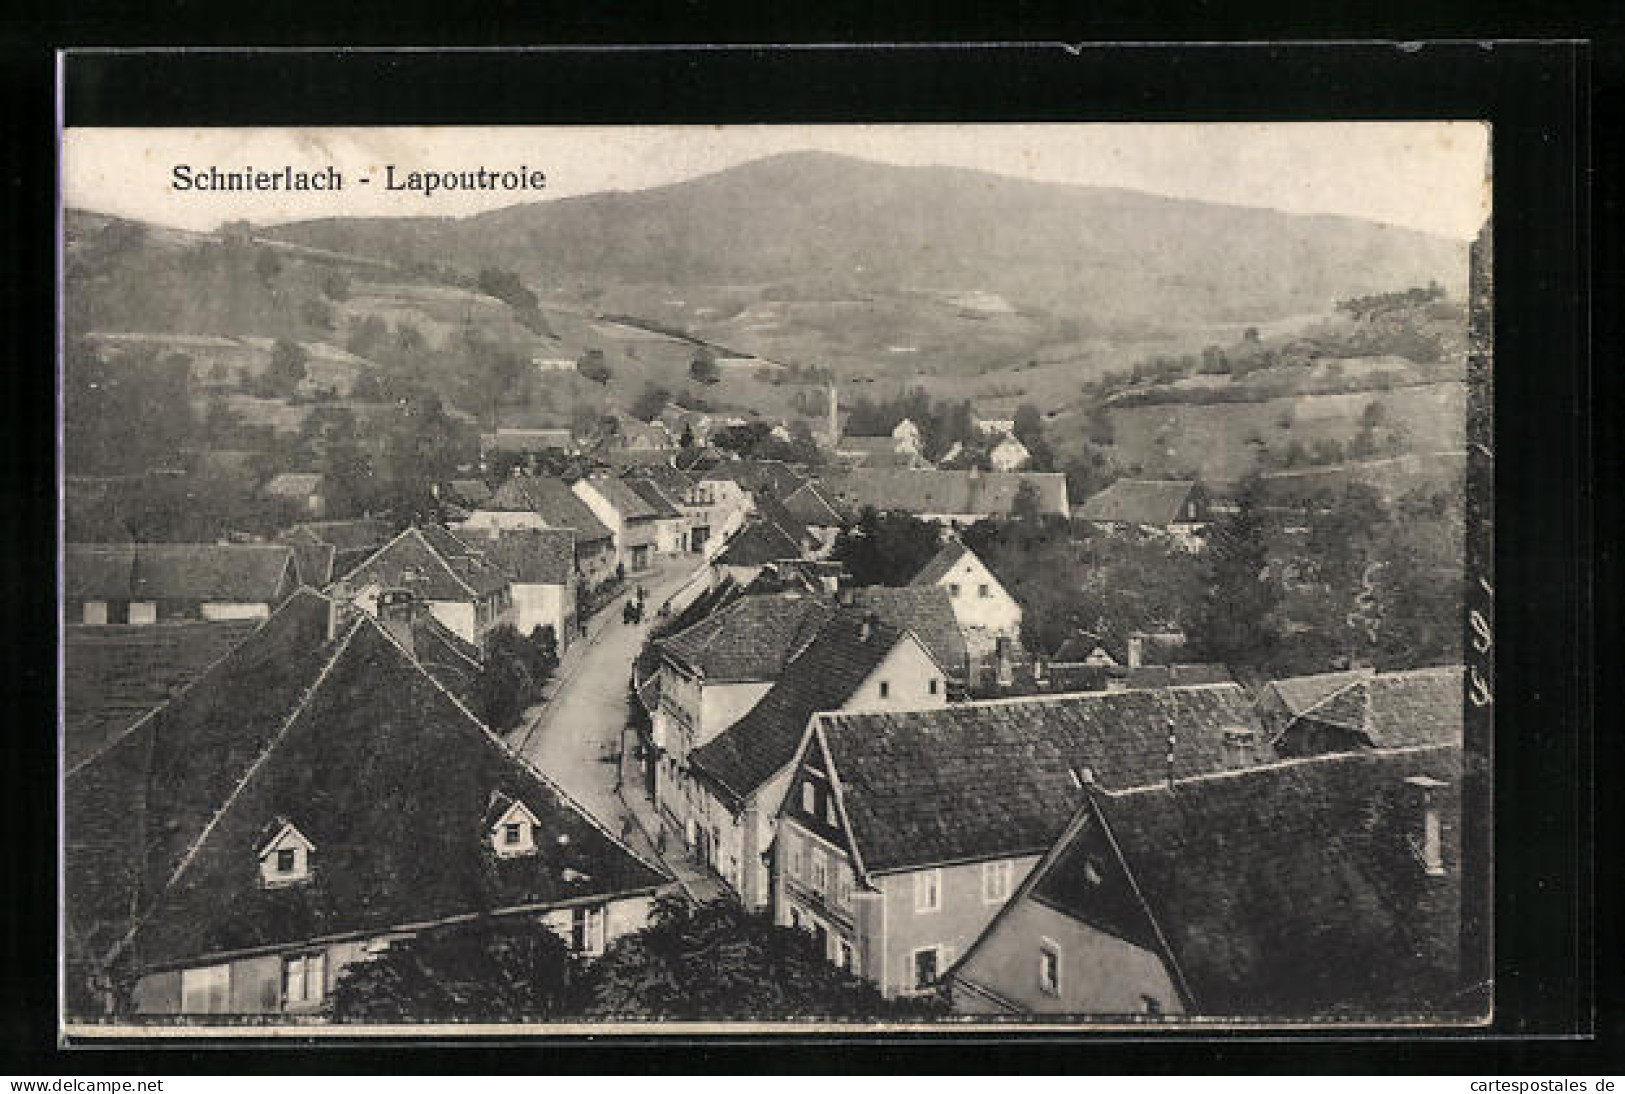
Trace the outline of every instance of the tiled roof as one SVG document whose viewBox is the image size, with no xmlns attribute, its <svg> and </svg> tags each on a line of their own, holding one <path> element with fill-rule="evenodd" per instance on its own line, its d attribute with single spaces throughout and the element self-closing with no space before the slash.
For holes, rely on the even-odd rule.
<svg viewBox="0 0 1625 1094">
<path fill-rule="evenodd" d="M 587 479 L 586 483 L 606 500 L 620 516 L 623 521 L 647 520 L 655 518 L 660 514 L 650 503 L 628 484 L 617 478 L 604 475 L 596 475 Z"/>
<path fill-rule="evenodd" d="M 1186 480 L 1146 480 L 1120 479 L 1080 505 L 1076 514 L 1079 519 L 1107 523 L 1120 523 L 1164 527 L 1180 521 L 1183 507 L 1195 486 L 1194 482 Z"/>
<path fill-rule="evenodd" d="M 779 499 L 786 497 L 806 480 L 786 463 L 774 460 L 731 460 L 721 462 L 704 474 L 707 479 L 730 479 L 757 498 L 764 496 Z"/>
<path fill-rule="evenodd" d="M 690 766 L 711 780 L 735 807 L 793 761 L 809 719 L 817 711 L 840 709 L 905 636 L 905 632 L 885 621 L 871 625 L 864 638 L 865 612 L 845 609 L 829 620 L 808 647 L 785 668 L 781 677 L 748 713 L 716 738 L 689 754 Z"/>
<path fill-rule="evenodd" d="M 292 549 L 286 545 L 146 544 L 68 544 L 64 546 L 63 596 L 70 599 L 214 601 L 244 603 L 273 603 L 284 587 L 294 566 Z"/>
<path fill-rule="evenodd" d="M 659 485 L 651 480 L 639 477 L 627 477 L 623 482 L 650 508 L 657 519 L 668 520 L 682 516 L 675 504 L 675 499 L 669 499 Z"/>
<path fill-rule="evenodd" d="M 1461 755 L 1457 746 L 1356 753 L 1288 762 L 1125 793 L 1096 795 L 1096 804 L 1200 1014 L 1268 1018 L 1338 1015 L 1357 1020 L 1431 1015 L 1425 1002 L 1446 1003 L 1459 987 Z M 1087 918 L 1091 901 L 1082 851 L 1069 844 L 1035 874 L 1031 892 L 1050 906 Z M 1444 873 L 1430 877 L 1415 851 L 1421 837 L 1421 789 L 1404 781 L 1418 775 L 1445 783 L 1433 791 L 1442 822 Z"/>
<path fill-rule="evenodd" d="M 589 543 L 613 538 L 610 530 L 600 522 L 587 505 L 562 480 L 549 476 L 515 475 L 506 480 L 496 489 L 488 506 L 493 511 L 534 512 L 551 527 L 574 529 L 578 534 L 578 542 Z"/>
<path fill-rule="evenodd" d="M 63 627 L 62 668 L 63 765 L 70 770 L 144 715 L 172 697 L 257 629 L 261 620 L 237 621 L 168 623 L 144 626 L 67 626 Z"/>
<path fill-rule="evenodd" d="M 1288 726 L 1299 718 L 1361 734 L 1373 748 L 1392 748 L 1432 744 L 1461 743 L 1463 730 L 1462 666 L 1456 665 L 1385 673 L 1358 671 L 1277 680 L 1268 685 L 1288 713 Z"/>
<path fill-rule="evenodd" d="M 1059 473 L 869 469 L 826 475 L 820 479 L 828 496 L 855 511 L 870 508 L 920 514 L 964 514 L 970 516 L 1007 516 L 1013 513 L 1021 483 L 1031 483 L 1036 491 L 1040 513 L 1068 516 L 1065 476 Z"/>
<path fill-rule="evenodd" d="M 1226 666 L 1221 664 L 1197 664 L 1146 665 L 1125 670 L 1121 679 L 1123 686 L 1136 689 L 1227 683 L 1234 682 L 1234 677 Z"/>
<path fill-rule="evenodd" d="M 1130 788 L 1167 779 L 1170 735 L 1175 737 L 1173 775 L 1181 777 L 1223 769 L 1231 760 L 1224 751 L 1223 731 L 1229 727 L 1255 730 L 1257 758 L 1271 757 L 1246 694 L 1234 684 L 1204 687 L 1077 694 L 958 704 L 926 711 L 823 714 L 819 719 L 841 785 L 852 832 L 865 868 L 872 873 L 978 858 L 1041 853 L 1057 837 L 1080 802 L 1086 776 L 1107 788 Z"/>
<path fill-rule="evenodd" d="M 654 483 L 665 497 L 671 501 L 680 504 L 694 484 L 693 476 L 666 463 L 634 468 L 625 475 L 629 481 L 644 480 Z"/>
<path fill-rule="evenodd" d="M 817 482 L 807 481 L 792 491 L 782 499 L 784 509 L 795 519 L 805 525 L 814 526 L 838 526 L 849 522 L 850 514 L 827 498 Z"/>
<path fill-rule="evenodd" d="M 876 613 L 881 619 L 894 626 L 913 631 L 946 674 L 961 679 L 965 672 L 968 655 L 963 633 L 954 614 L 951 599 L 946 589 L 934 586 L 913 586 L 901 587 L 871 586 L 852 589 L 854 603 Z"/>
<path fill-rule="evenodd" d="M 408 589 L 419 599 L 437 601 L 465 601 L 495 592 L 508 582 L 500 569 L 483 559 L 461 540 L 437 525 L 409 528 L 347 575 L 344 580 L 357 588 L 371 584 Z"/>
<path fill-rule="evenodd" d="M 568 585 L 574 572 L 575 533 L 569 529 L 509 529 L 489 534 L 468 530 L 458 533 L 460 538 L 501 570 L 515 584 Z"/>
<path fill-rule="evenodd" d="M 306 497 L 320 493 L 323 486 L 323 476 L 319 473 L 283 473 L 275 476 L 266 484 L 264 491 L 267 495 L 286 497 Z"/>
<path fill-rule="evenodd" d="M 466 706 L 474 709 L 477 703 L 481 674 L 480 651 L 448 628 L 430 611 L 417 611 L 412 620 L 413 657 L 432 677 Z"/>
<path fill-rule="evenodd" d="M 664 654 L 714 683 L 776 680 L 786 664 L 809 644 L 834 610 L 826 601 L 811 597 L 743 596 L 685 630 L 659 641 Z"/>
<path fill-rule="evenodd" d="M 966 555 L 974 553 L 956 538 L 948 542 L 931 558 L 914 578 L 910 584 L 917 586 L 928 586 L 935 585 L 951 572 L 953 568 Z"/>
<path fill-rule="evenodd" d="M 782 530 L 778 525 L 762 519 L 751 519 L 731 537 L 715 560 L 719 565 L 757 566 L 776 561 L 800 558 L 802 551 L 801 544 Z"/>
<path fill-rule="evenodd" d="M 332 581 L 337 553 L 334 545 L 313 543 L 291 543 L 298 583 L 317 589 L 322 589 Z"/>
<path fill-rule="evenodd" d="M 388 541 L 394 533 L 388 522 L 380 520 L 358 519 L 298 523 L 280 538 L 288 542 L 306 542 L 332 544 L 340 553 L 375 549 Z"/>
<path fill-rule="evenodd" d="M 453 479 L 446 484 L 446 494 L 451 501 L 469 507 L 477 507 L 489 501 L 491 497 L 491 489 L 480 479 Z"/>
<path fill-rule="evenodd" d="M 209 746 L 223 731 L 252 737 L 207 721 L 182 727 L 153 721 L 153 737 L 212 762 L 207 779 L 186 781 L 188 806 L 177 815 L 156 757 L 144 773 L 97 761 L 70 788 L 69 814 L 106 815 L 104 806 L 83 800 L 83 792 L 136 777 L 122 792 L 126 827 L 140 834 L 119 841 L 145 851 L 155 880 L 131 948 L 140 966 L 177 963 L 212 953 L 290 944 L 325 936 L 367 933 L 480 912 L 650 891 L 669 879 L 603 830 L 550 782 L 506 749 L 368 617 L 359 617 L 296 671 L 238 697 L 236 723 L 263 707 L 270 715 L 251 749 L 223 754 Z M 311 881 L 269 890 L 258 883 L 259 835 L 278 817 L 294 822 L 316 847 Z M 503 860 L 491 855 L 482 820 L 495 793 L 523 803 L 541 822 L 537 854 Z M 94 855 L 97 832 L 70 824 L 70 905 Z M 199 703 L 210 704 L 242 676 L 228 658 L 219 688 L 193 688 Z"/>
<path fill-rule="evenodd" d="M 493 434 L 482 434 L 480 438 L 480 449 L 485 452 L 499 451 L 525 453 L 567 449 L 573 443 L 570 429 L 505 429 Z"/>
</svg>

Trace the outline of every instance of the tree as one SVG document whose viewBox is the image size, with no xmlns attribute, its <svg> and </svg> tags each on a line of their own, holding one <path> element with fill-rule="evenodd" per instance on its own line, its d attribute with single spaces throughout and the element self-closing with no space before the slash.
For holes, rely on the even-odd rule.
<svg viewBox="0 0 1625 1094">
<path fill-rule="evenodd" d="M 516 273 L 510 271 L 487 267 L 480 270 L 476 280 L 479 292 L 506 302 L 518 312 L 535 312 L 539 306 L 539 301 L 535 294 L 524 285 Z"/>
<path fill-rule="evenodd" d="M 330 299 L 334 301 L 343 301 L 349 299 L 351 288 L 351 284 L 349 276 L 341 270 L 332 270 L 323 275 L 321 282 L 322 292 Z"/>
<path fill-rule="evenodd" d="M 1255 666 L 1265 663 L 1272 654 L 1277 637 L 1273 613 L 1280 599 L 1280 589 L 1269 569 L 1269 550 L 1261 481 L 1254 475 L 1242 483 L 1235 512 L 1210 527 L 1207 552 L 1207 588 L 1199 606 L 1191 639 L 1205 659 L 1233 666 Z"/>
<path fill-rule="evenodd" d="M 283 338 L 276 340 L 273 346 L 269 368 L 266 374 L 266 382 L 270 390 L 284 398 L 292 394 L 307 374 L 308 353 L 301 345 L 291 340 Z"/>
<path fill-rule="evenodd" d="M 683 428 L 679 441 L 680 448 L 687 450 L 694 447 L 696 440 L 690 423 L 685 422 Z"/>
<path fill-rule="evenodd" d="M 381 954 L 348 965 L 334 986 L 330 1003 L 335 1021 L 379 1023 L 432 1022 L 508 1023 L 546 1021 L 571 1014 L 573 990 L 580 970 L 568 947 L 554 932 L 533 917 L 489 918 L 428 931 L 393 943 Z"/>
<path fill-rule="evenodd" d="M 838 535 L 831 556 L 845 565 L 857 586 L 878 585 L 901 586 L 910 582 L 939 549 L 941 544 L 941 529 L 935 524 L 920 520 L 906 513 L 880 513 L 866 507 L 854 528 L 845 529 Z"/>
<path fill-rule="evenodd" d="M 577 370 L 579 374 L 591 381 L 602 385 L 607 383 L 612 374 L 602 350 L 594 348 L 586 351 L 577 361 Z"/>
<path fill-rule="evenodd" d="M 935 997 L 887 1001 L 874 985 L 831 963 L 811 932 L 774 925 L 765 915 L 748 913 L 730 901 L 716 901 L 696 907 L 670 895 L 657 898 L 649 927 L 616 940 L 581 974 L 579 995 L 585 1016 L 711 1021 L 732 1019 L 791 1018 L 903 1019 L 945 1013 L 945 1008 Z"/>
<path fill-rule="evenodd" d="M 1030 480 L 1024 479 L 1020 482 L 1012 502 L 1011 514 L 1016 520 L 1037 520 L 1041 515 L 1041 499 L 1036 487 Z"/>
<path fill-rule="evenodd" d="M 708 385 L 714 385 L 720 381 L 720 371 L 716 363 L 715 354 L 708 349 L 702 348 L 691 361 L 689 371 L 691 378 L 700 383 Z"/>
<path fill-rule="evenodd" d="M 670 398 L 670 393 L 662 386 L 650 382 L 645 384 L 644 388 L 633 404 L 630 412 L 632 416 L 642 421 L 651 421 L 657 417 L 666 406 Z"/>
</svg>

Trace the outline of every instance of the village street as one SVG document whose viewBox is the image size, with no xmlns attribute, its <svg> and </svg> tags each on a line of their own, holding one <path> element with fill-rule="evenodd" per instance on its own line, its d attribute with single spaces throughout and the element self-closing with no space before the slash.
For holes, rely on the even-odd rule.
<svg viewBox="0 0 1625 1094">
<path fill-rule="evenodd" d="M 714 879 L 683 858 L 681 842 L 669 846 L 664 856 L 656 851 L 656 817 L 633 775 L 623 789 L 618 786 L 621 767 L 617 762 L 626 729 L 628 688 L 632 664 L 647 637 L 662 603 L 687 591 L 691 580 L 702 581 L 703 562 L 694 558 L 678 558 L 628 580 L 628 593 L 605 606 L 589 624 L 589 635 L 573 644 L 566 652 L 543 705 L 527 724 L 508 735 L 508 744 L 558 784 L 601 823 L 647 856 L 664 858 L 692 897 L 705 900 L 719 892 Z M 624 624 L 621 612 L 628 597 L 639 584 L 645 590 L 646 615 L 640 624 Z"/>
</svg>

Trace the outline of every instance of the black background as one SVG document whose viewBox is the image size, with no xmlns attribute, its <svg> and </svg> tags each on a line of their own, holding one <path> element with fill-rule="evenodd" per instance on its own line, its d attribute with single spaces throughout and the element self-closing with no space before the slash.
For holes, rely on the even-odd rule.
<svg viewBox="0 0 1625 1094">
<path fill-rule="evenodd" d="M 1625 943 L 1593 922 L 1593 905 L 1617 929 L 1620 814 L 1613 644 L 1604 643 L 1592 736 L 1593 639 L 1617 627 L 1619 590 L 1609 571 L 1618 510 L 1617 409 L 1618 191 L 1590 188 L 1590 167 L 1618 168 L 1619 55 L 1612 44 L 1273 45 L 1184 47 L 1008 46 L 554 50 L 523 52 L 78 52 L 64 68 L 63 118 L 72 125 L 550 124 L 923 121 L 1489 119 L 1495 128 L 1497 672 L 1496 1035 L 1388 1037 L 1049 1038 L 1011 1034 L 947 1044 L 937 1035 L 838 1046 L 805 1038 L 775 1046 L 548 1043 L 546 1050 L 372 1048 L 92 1050 L 56 1051 L 56 904 L 54 470 L 56 60 L 47 47 L 155 39 L 201 43 L 448 40 L 405 15 L 321 31 L 268 5 L 232 26 L 189 4 L 171 4 L 151 27 L 90 16 L 57 16 L 54 41 L 12 30 L 1 92 L 7 122 L 6 197 L 17 231 L 4 242 L 8 485 L 0 585 L 11 626 L 5 783 L 6 868 L 0 879 L 0 1051 L 0 1072 L 53 1074 L 476 1069 L 491 1073 L 579 1070 L 927 1069 L 1320 1071 L 1617 1074 Z M 830 23 L 739 35 L 738 42 L 900 37 L 874 27 L 859 35 Z M 532 38 L 626 39 L 600 17 L 548 24 L 528 10 Z M 640 36 L 681 42 L 720 36 L 691 5 Z M 1242 34 L 1213 27 L 1193 36 L 1265 38 L 1304 31 L 1284 22 Z M 1140 12 L 1111 38 L 1167 37 Z M 1018 5 L 1016 27 L 974 37 L 1036 37 Z M 460 31 L 491 38 L 488 12 Z M 1511 32 L 1582 32 L 1551 21 Z M 1371 33 L 1351 21 L 1314 37 Z M 1438 31 L 1412 12 L 1413 35 Z"/>
</svg>

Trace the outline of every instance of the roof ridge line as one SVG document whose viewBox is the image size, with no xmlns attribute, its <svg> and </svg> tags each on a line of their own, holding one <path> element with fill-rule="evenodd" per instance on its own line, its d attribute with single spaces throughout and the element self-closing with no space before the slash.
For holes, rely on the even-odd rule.
<svg viewBox="0 0 1625 1094">
<path fill-rule="evenodd" d="M 663 866 L 652 864 L 634 849 L 612 833 L 588 810 L 553 779 L 538 768 L 519 752 L 511 748 L 452 692 L 437 680 L 383 626 L 369 616 L 362 618 L 372 622 L 376 631 L 389 641 L 424 678 L 470 720 L 486 742 L 504 757 L 515 763 L 538 780 L 615 845 L 622 848 L 636 860 L 660 876 L 673 877 Z"/>
<path fill-rule="evenodd" d="M 252 779 L 263 767 L 266 761 L 285 737 L 291 727 L 308 706 L 310 701 L 325 682 L 368 616 L 363 615 L 351 624 L 349 630 L 275 733 L 256 757 L 223 802 L 189 846 L 179 863 L 148 905 L 146 911 L 114 945 L 108 952 L 107 959 L 111 959 L 129 943 L 155 912 L 163 896 L 169 892 L 194 861 L 198 852 Z"/>
<path fill-rule="evenodd" d="M 415 525 L 408 529 L 443 566 L 453 579 L 477 601 L 481 595 L 464 580 L 449 560 L 422 532 L 419 526 Z M 447 529 L 442 529 L 472 554 L 474 549 L 457 537 Z"/>
<path fill-rule="evenodd" d="M 1461 748 L 1457 743 L 1431 743 L 1390 748 L 1375 748 L 1317 754 L 1312 756 L 1294 757 L 1228 770 L 1203 772 L 1180 777 L 1175 780 L 1176 785 L 1207 782 L 1244 776 L 1260 772 L 1376 756 L 1397 756 L 1425 752 Z M 1166 779 L 1155 782 L 1116 790 L 1100 787 L 1101 791 L 1114 799 L 1169 788 Z"/>
<path fill-rule="evenodd" d="M 1367 672 L 1356 676 L 1356 678 L 1334 689 L 1293 717 L 1290 721 L 1295 722 L 1307 716 L 1356 687 L 1368 684 L 1376 674 L 1372 672 Z M 1367 695 L 1367 714 L 1369 714 L 1370 696 L 1368 690 Z"/>
</svg>

